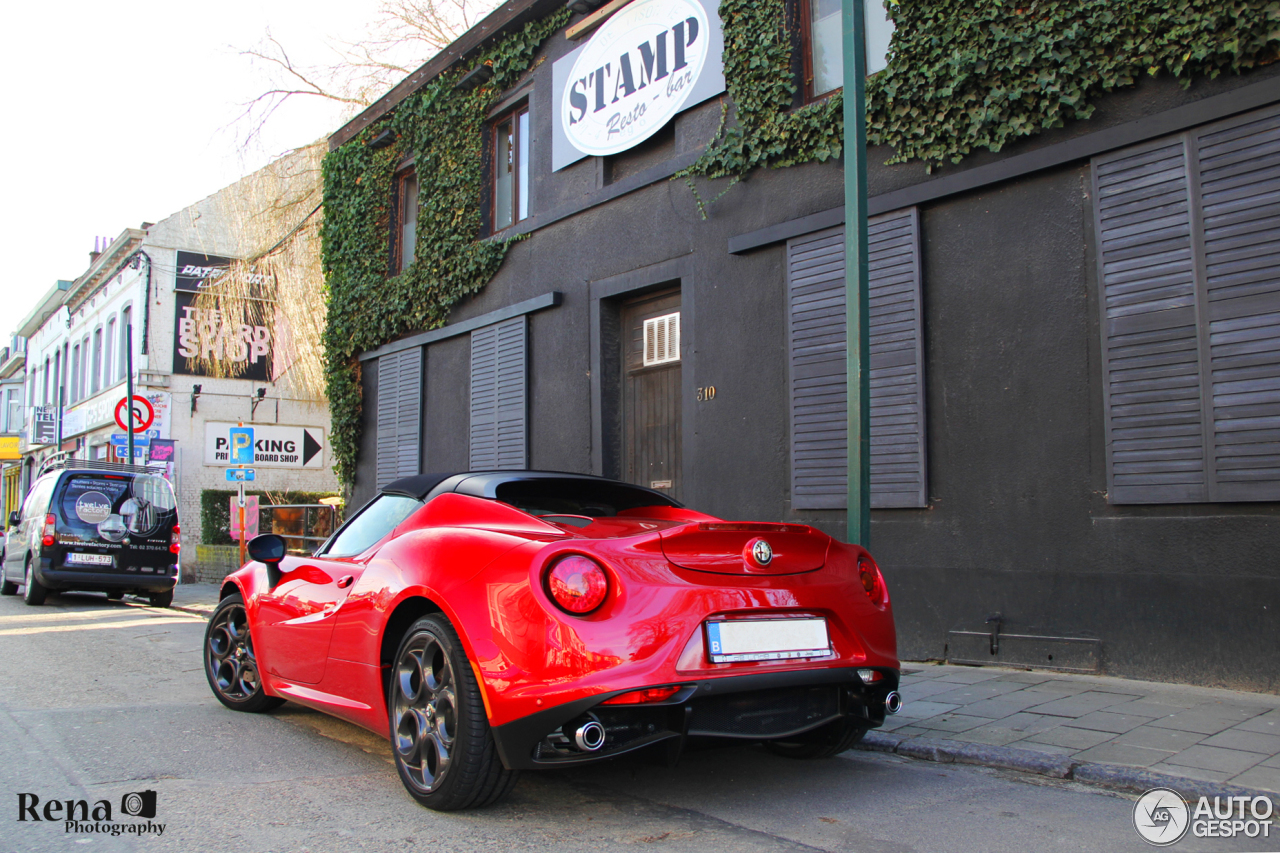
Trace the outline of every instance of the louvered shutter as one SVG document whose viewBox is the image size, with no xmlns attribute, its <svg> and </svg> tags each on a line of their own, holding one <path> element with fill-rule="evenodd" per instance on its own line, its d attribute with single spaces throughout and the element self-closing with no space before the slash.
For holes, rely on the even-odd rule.
<svg viewBox="0 0 1280 853">
<path fill-rule="evenodd" d="M 1104 318 L 1104 372 L 1111 481 L 1109 495 L 1116 504 L 1207 500 L 1191 220 L 1184 139 L 1147 146 L 1095 162 L 1096 202 Z"/>
<path fill-rule="evenodd" d="M 1233 126 L 1201 132 L 1196 136 L 1200 213 L 1203 229 L 1205 299 L 1207 320 L 1208 375 L 1212 396 L 1212 450 L 1214 499 L 1223 501 L 1280 500 L 1280 117 L 1272 111 Z"/>
<path fill-rule="evenodd" d="M 471 332 L 470 470 L 521 469 L 527 467 L 527 319 L 520 317 Z"/>
<path fill-rule="evenodd" d="M 878 508 L 926 506 L 921 285 L 918 215 L 914 208 L 872 218 L 869 222 L 871 441 L 871 506 Z M 844 228 L 838 227 L 791 240 L 788 244 L 788 277 L 790 316 L 792 503 L 796 509 L 844 509 L 847 502 L 847 417 Z"/>
<path fill-rule="evenodd" d="M 1280 499 L 1280 250 L 1280 119 L 1270 110 L 1094 159 L 1094 174 L 1103 305 L 1103 358 L 1107 427 L 1109 494 L 1112 503 L 1162 503 Z"/>
<path fill-rule="evenodd" d="M 400 477 L 419 474 L 420 424 L 422 405 L 422 348 L 416 347 L 380 357 L 378 361 L 377 434 L 377 473 L 376 480 L 378 488 Z"/>
</svg>

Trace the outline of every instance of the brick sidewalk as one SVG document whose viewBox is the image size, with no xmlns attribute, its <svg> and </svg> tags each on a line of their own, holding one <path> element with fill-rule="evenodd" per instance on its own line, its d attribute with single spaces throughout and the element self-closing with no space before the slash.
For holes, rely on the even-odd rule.
<svg viewBox="0 0 1280 853">
<path fill-rule="evenodd" d="M 1087 764 L 1147 771 L 1130 775 L 1143 780 L 1156 774 L 1280 793 L 1280 696 L 1103 677 L 991 668 L 904 663 L 901 691 L 905 704 L 901 713 L 888 719 L 881 730 L 904 739 L 886 738 L 879 743 L 911 755 L 913 740 L 919 745 L 942 739 L 952 743 L 1008 748 L 1070 759 L 1066 766 Z"/>
</svg>

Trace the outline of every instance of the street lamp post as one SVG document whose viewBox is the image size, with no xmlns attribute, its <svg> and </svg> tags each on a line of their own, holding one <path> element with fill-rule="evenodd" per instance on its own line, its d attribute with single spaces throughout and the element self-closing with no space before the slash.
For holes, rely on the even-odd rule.
<svg viewBox="0 0 1280 853">
<path fill-rule="evenodd" d="M 848 438 L 847 540 L 868 548 L 870 528 L 869 428 L 869 321 L 868 300 L 866 137 L 865 122 L 865 17 L 864 0 L 842 0 L 842 31 L 845 210 Z"/>
</svg>

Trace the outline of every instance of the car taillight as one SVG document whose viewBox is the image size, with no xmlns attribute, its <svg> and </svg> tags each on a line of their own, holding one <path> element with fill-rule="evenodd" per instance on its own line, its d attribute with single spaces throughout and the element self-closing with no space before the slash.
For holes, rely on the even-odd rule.
<svg viewBox="0 0 1280 853">
<path fill-rule="evenodd" d="M 625 705 L 654 703 L 666 701 L 680 691 L 680 686 L 665 686 L 667 687 L 648 688 L 624 693 L 604 701 L 601 705 Z"/>
<path fill-rule="evenodd" d="M 181 551 L 180 533 L 181 533 L 179 525 L 174 525 L 172 529 L 169 549 L 173 554 L 177 554 Z"/>
<path fill-rule="evenodd" d="M 885 601 L 885 588 L 882 576 L 876 564 L 868 555 L 859 556 L 858 565 L 861 583 L 870 600 L 877 606 L 882 606 Z"/>
<path fill-rule="evenodd" d="M 554 563 L 547 575 L 547 591 L 554 601 L 567 612 L 578 615 L 586 614 L 596 609 L 604 600 L 608 591 L 608 580 L 602 568 L 589 558 L 579 555 L 569 555 Z"/>
<path fill-rule="evenodd" d="M 53 546 L 55 542 L 56 526 L 56 516 L 51 513 L 46 516 L 42 534 L 42 545 L 46 547 Z"/>
</svg>

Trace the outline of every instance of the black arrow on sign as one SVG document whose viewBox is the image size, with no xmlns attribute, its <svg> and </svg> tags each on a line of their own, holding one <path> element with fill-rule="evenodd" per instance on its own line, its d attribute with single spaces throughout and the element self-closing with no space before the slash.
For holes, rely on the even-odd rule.
<svg viewBox="0 0 1280 853">
<path fill-rule="evenodd" d="M 313 438 L 309 431 L 304 429 L 303 454 L 303 462 L 304 466 L 318 453 L 322 450 L 322 445 Z"/>
</svg>

